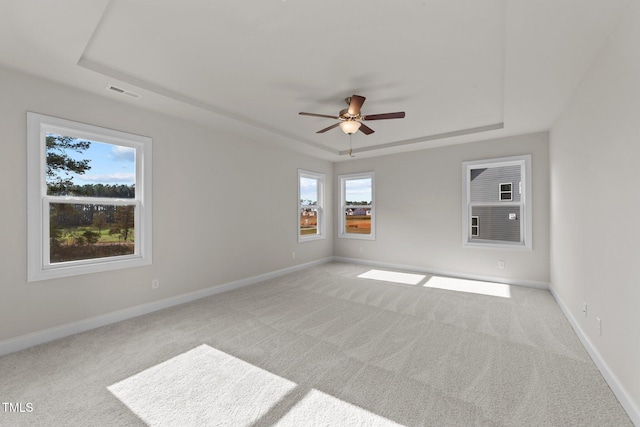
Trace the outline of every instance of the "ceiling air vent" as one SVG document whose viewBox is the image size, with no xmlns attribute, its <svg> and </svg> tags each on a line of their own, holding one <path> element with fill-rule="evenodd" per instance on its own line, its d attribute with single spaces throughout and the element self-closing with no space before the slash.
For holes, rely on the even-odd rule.
<svg viewBox="0 0 640 427">
<path fill-rule="evenodd" d="M 107 90 L 113 91 L 113 92 L 131 97 L 135 99 L 137 99 L 141 98 L 141 95 L 126 90 L 112 85 L 108 85 L 110 86 L 107 86 Z"/>
</svg>

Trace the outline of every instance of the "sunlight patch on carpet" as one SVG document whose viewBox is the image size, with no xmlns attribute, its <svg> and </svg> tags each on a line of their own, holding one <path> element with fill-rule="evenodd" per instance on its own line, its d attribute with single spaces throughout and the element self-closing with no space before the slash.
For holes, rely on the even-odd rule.
<svg viewBox="0 0 640 427">
<path fill-rule="evenodd" d="M 146 423 L 152 426 L 185 426 L 222 425 L 227 424 L 246 425 L 263 416 L 283 397 L 290 391 L 295 388 L 297 384 L 206 345 L 202 345 L 106 388 Z"/>
<path fill-rule="evenodd" d="M 376 280 L 397 283 L 401 284 L 416 285 L 420 283 L 427 276 L 423 275 L 406 273 L 392 271 L 388 271 L 372 269 L 364 273 L 357 276 L 359 278 Z"/>
<path fill-rule="evenodd" d="M 295 383 L 204 344 L 110 386 L 106 388 L 149 426 L 248 426 L 257 423 L 268 423 L 281 426 L 320 425 L 341 425 L 386 426 L 399 425 L 383 417 L 314 389 L 306 389 Z"/>
<path fill-rule="evenodd" d="M 423 286 L 426 287 L 462 292 L 506 298 L 511 298 L 510 285 L 488 282 L 470 280 L 436 276 L 431 276 Z"/>
<path fill-rule="evenodd" d="M 401 425 L 380 416 L 315 389 L 311 389 L 308 394 L 275 425 L 282 426 L 397 426 Z"/>
</svg>

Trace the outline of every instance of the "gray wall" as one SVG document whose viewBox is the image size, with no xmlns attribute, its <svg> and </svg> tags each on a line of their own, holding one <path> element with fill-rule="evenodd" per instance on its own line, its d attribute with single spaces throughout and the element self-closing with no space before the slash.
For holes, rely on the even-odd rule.
<svg viewBox="0 0 640 427">
<path fill-rule="evenodd" d="M 326 173 L 327 209 L 331 210 L 332 163 L 263 144 L 243 140 L 114 101 L 0 68 L 0 125 L 1 131 L 0 181 L 4 183 L 0 227 L 0 314 L 0 341 L 113 312 L 131 307 L 332 256 L 332 233 L 322 240 L 297 244 L 297 168 Z M 154 207 L 153 262 L 151 266 L 38 282 L 26 283 L 26 267 L 26 111 L 31 111 L 152 137 L 153 141 Z M 160 289 L 151 290 L 151 279 L 160 278 Z"/>
<path fill-rule="evenodd" d="M 637 169 L 640 156 L 640 29 L 640 2 L 635 1 L 592 65 L 550 133 L 551 199 L 551 268 L 552 288 L 574 322 L 595 351 L 592 355 L 613 374 L 607 379 L 614 390 L 627 396 L 626 409 L 635 408 L 635 423 L 640 426 L 640 281 L 639 249 L 640 229 L 632 219 L 640 210 L 640 176 Z M 602 333 L 598 331 L 596 318 L 600 318 Z M 587 316 L 582 311 L 583 303 L 587 304 Z"/>
<path fill-rule="evenodd" d="M 549 279 L 549 197 L 548 134 L 545 132 L 420 151 L 338 163 L 334 164 L 334 180 L 341 174 L 375 171 L 376 233 L 376 241 L 334 238 L 334 252 L 335 256 L 414 266 L 433 271 L 489 277 L 506 281 L 548 285 Z M 462 247 L 462 203 L 461 162 L 466 161 L 519 155 L 532 154 L 533 250 Z M 498 260 L 505 261 L 505 269 L 498 269 Z M 336 193 L 334 203 L 338 202 Z"/>
</svg>

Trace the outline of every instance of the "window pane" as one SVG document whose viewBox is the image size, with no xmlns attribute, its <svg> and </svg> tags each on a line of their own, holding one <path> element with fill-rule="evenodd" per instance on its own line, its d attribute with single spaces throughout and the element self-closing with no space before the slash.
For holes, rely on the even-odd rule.
<svg viewBox="0 0 640 427">
<path fill-rule="evenodd" d="M 305 206 L 318 206 L 318 181 L 317 179 L 300 176 L 300 205 Z"/>
<path fill-rule="evenodd" d="M 362 234 L 371 234 L 371 211 L 369 208 L 361 207 L 350 207 L 345 209 L 345 233 Z"/>
<path fill-rule="evenodd" d="M 62 196 L 123 198 L 130 199 L 135 198 L 135 152 L 133 148 L 100 142 L 80 139 L 50 133 L 46 133 L 46 173 L 47 195 Z"/>
<path fill-rule="evenodd" d="M 346 205 L 372 205 L 372 182 L 371 178 L 364 178 L 362 179 L 350 179 L 345 181 L 345 199 Z"/>
<path fill-rule="evenodd" d="M 300 208 L 300 234 L 303 235 L 318 234 L 318 228 L 317 224 L 318 220 L 318 210 L 314 208 Z"/>
<path fill-rule="evenodd" d="M 476 203 L 491 203 L 506 200 L 512 200 L 516 202 L 520 202 L 520 196 L 517 192 L 513 194 L 511 183 L 520 181 L 522 168 L 520 165 L 509 165 L 507 166 L 498 166 L 486 168 L 472 169 L 470 172 L 470 181 L 468 184 L 470 188 L 470 198 L 469 202 Z M 502 191 L 508 191 L 506 195 Z"/>
<path fill-rule="evenodd" d="M 521 242 L 520 221 L 520 206 L 474 206 L 472 209 L 472 217 L 478 217 L 478 223 L 483 225 L 479 227 L 477 239 L 510 242 Z M 516 214 L 516 219 L 510 219 L 510 214 Z"/>
<path fill-rule="evenodd" d="M 110 257 L 124 255 L 130 255 L 135 253 L 134 232 L 134 221 L 135 205 L 126 206 L 82 204 L 50 203 L 50 263 Z"/>
</svg>

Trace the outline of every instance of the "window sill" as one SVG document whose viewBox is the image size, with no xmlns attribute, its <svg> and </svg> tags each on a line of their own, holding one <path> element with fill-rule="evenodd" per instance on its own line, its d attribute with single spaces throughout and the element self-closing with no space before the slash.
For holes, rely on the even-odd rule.
<svg viewBox="0 0 640 427">
<path fill-rule="evenodd" d="M 313 241 L 321 240 L 325 239 L 325 237 L 322 233 L 317 235 L 307 235 L 303 236 L 299 235 L 298 238 L 298 243 L 303 243 Z"/>
<path fill-rule="evenodd" d="M 360 240 L 375 240 L 375 236 L 373 235 L 356 234 L 348 233 L 338 234 L 338 238 L 342 238 Z"/>
<path fill-rule="evenodd" d="M 493 242 L 475 241 L 477 242 L 464 242 L 462 247 L 473 248 L 501 249 L 516 250 L 521 250 L 532 251 L 531 244 L 513 243 L 503 242 L 499 243 Z"/>
</svg>

